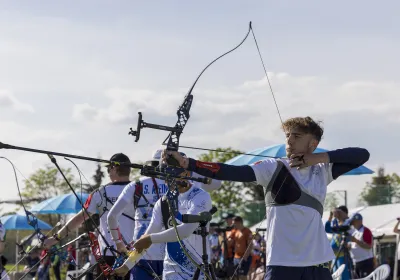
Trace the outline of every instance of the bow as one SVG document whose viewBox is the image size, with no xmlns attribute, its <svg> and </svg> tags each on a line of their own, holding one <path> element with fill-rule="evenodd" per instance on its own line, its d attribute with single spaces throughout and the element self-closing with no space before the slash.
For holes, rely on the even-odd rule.
<svg viewBox="0 0 400 280">
<path fill-rule="evenodd" d="M 10 145 L 0 142 L 0 149 L 10 149 L 19 150 L 36 153 L 46 154 L 55 165 L 62 176 L 73 193 L 77 198 L 84 211 L 100 236 L 104 241 L 108 250 L 116 257 L 116 261 L 113 266 L 109 266 L 105 261 L 100 249 L 96 234 L 88 232 L 89 239 L 91 244 L 91 248 L 97 262 L 102 270 L 102 274 L 107 278 L 110 279 L 114 277 L 113 273 L 116 268 L 123 264 L 123 263 L 126 258 L 123 254 L 117 255 L 118 251 L 109 245 L 107 241 L 98 228 L 94 220 L 88 213 L 81 200 L 59 166 L 54 156 L 60 156 L 73 158 L 90 161 L 106 163 L 116 165 L 120 165 L 129 166 L 140 170 L 141 175 L 151 177 L 159 178 L 165 180 L 165 178 L 177 178 L 201 182 L 204 183 L 210 182 L 208 178 L 203 178 L 180 176 L 180 175 L 185 169 L 173 167 L 153 167 L 140 164 L 119 162 L 106 160 L 63 153 L 35 149 Z M 24 207 L 28 220 L 32 226 L 35 226 L 35 230 L 41 233 L 41 232 L 37 225 L 37 218 Z M 84 275 L 82 274 L 75 278 L 70 276 L 71 279 L 80 279 L 88 273 L 84 271 Z M 44 234 L 40 234 L 42 242 L 45 240 Z M 19 189 L 18 181 L 16 177 L 17 184 Z M 21 195 L 21 202 L 23 205 L 22 197 Z M 93 266 L 87 270 L 93 269 Z M 10 162 L 13 167 L 15 166 Z"/>
<path fill-rule="evenodd" d="M 208 67 L 212 65 L 216 61 L 231 52 L 235 50 L 244 43 L 251 31 L 269 86 L 280 120 L 281 124 L 283 124 L 282 118 L 278 107 L 268 74 L 255 35 L 251 22 L 250 21 L 248 32 L 244 38 L 236 47 L 221 55 L 208 64 L 201 72 L 189 90 L 182 103 L 177 110 L 178 119 L 174 127 L 173 127 L 143 122 L 142 113 L 138 111 L 138 122 L 136 132 L 130 128 L 129 135 L 135 136 L 135 142 L 139 141 L 141 129 L 146 127 L 161 130 L 171 131 L 162 144 L 166 146 L 166 150 L 174 151 L 178 151 L 178 147 L 182 147 L 192 149 L 211 150 L 197 147 L 179 146 L 180 135 L 183 133 L 183 130 L 187 123 L 190 116 L 189 112 L 192 104 L 193 98 L 192 92 L 199 79 Z M 205 274 L 209 280 L 211 280 L 210 275 L 206 274 L 194 260 L 190 256 L 182 244 L 180 237 L 176 228 L 177 224 L 175 217 L 177 212 L 176 206 L 177 188 L 176 183 L 173 179 L 167 178 L 167 183 L 170 189 L 174 191 L 174 195 L 171 194 L 166 196 L 169 206 L 171 219 L 180 245 L 184 253 L 191 261 L 191 262 Z M 179 166 L 179 163 L 170 155 L 167 160 L 167 165 Z M 246 251 L 249 249 L 251 244 L 249 244 Z M 242 261 L 244 259 L 240 259 L 239 266 Z M 232 277 L 236 274 L 237 268 L 235 272 Z M 282 186 L 281 186 L 278 191 L 279 192 Z"/>
<path fill-rule="evenodd" d="M 235 50 L 243 44 L 252 30 L 252 25 L 250 21 L 248 30 L 244 38 L 237 46 L 221 55 L 209 63 L 200 73 L 189 90 L 184 99 L 182 104 L 178 107 L 177 114 L 178 119 L 174 127 L 172 127 L 144 122 L 142 118 L 142 113 L 138 112 L 138 117 L 137 130 L 133 131 L 131 127 L 129 134 L 135 137 L 135 142 L 139 141 L 141 129 L 147 127 L 160 130 L 171 131 L 162 144 L 166 145 L 166 149 L 172 151 L 178 151 L 180 137 L 190 117 L 190 110 L 193 100 L 193 90 L 198 81 L 207 68 L 219 59 Z M 191 257 L 189 253 L 183 245 L 177 229 L 177 224 L 176 217 L 178 213 L 177 204 L 178 191 L 175 179 L 167 177 L 166 180 L 168 186 L 170 190 L 166 195 L 171 219 L 177 238 L 183 252 L 190 261 L 210 280 L 212 280 L 212 277 L 202 269 L 200 265 Z M 167 160 L 167 164 L 170 166 L 179 166 L 179 164 L 171 155 Z"/>
</svg>

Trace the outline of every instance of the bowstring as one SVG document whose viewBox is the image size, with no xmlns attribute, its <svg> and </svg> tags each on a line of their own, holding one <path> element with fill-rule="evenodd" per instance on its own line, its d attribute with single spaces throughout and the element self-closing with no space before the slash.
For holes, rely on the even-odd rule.
<svg viewBox="0 0 400 280">
<path fill-rule="evenodd" d="M 27 217 L 28 223 L 34 228 L 36 236 L 37 235 L 39 230 L 41 232 L 40 228 L 39 228 L 37 219 L 35 215 L 29 211 L 27 211 L 25 206 L 23 202 L 22 196 L 19 185 L 18 178 L 16 171 L 30 184 L 33 185 L 31 181 L 25 177 L 23 173 L 15 166 L 12 161 L 5 157 L 1 156 L 0 157 L 1 158 L 7 160 L 11 165 L 13 169 L 15 179 L 21 204 L 24 210 Z M 34 250 L 39 247 L 40 247 L 40 242 L 39 242 L 34 246 L 27 252 L 25 252 L 24 256 L 12 267 L 8 270 L 5 270 L 6 274 L 3 276 L 7 276 L 10 272 L 14 271 L 21 262 Z M 29 221 L 29 217 L 28 213 L 30 213 L 36 220 L 36 224 L 37 228 L 31 225 Z M 53 231 L 58 227 L 59 227 L 59 223 L 57 223 L 53 228 L 49 230 L 49 232 L 45 235 L 47 239 Z M 55 210 L 52 206 L 51 208 L 55 211 Z M 35 267 L 37 264 L 36 262 Z"/>
<path fill-rule="evenodd" d="M 284 124 L 282 118 L 276 99 L 269 76 L 259 47 L 254 31 L 251 25 L 250 24 L 250 29 L 256 46 L 263 69 L 268 83 L 271 94 L 273 98 L 274 102 L 279 118 L 280 122 L 282 126 L 282 129 L 284 129 Z M 230 280 L 232 280 L 235 275 L 237 272 L 240 265 L 243 261 L 243 257 L 242 257 L 239 262 L 238 266 L 237 266 L 233 275 Z M 287 178 L 287 174 L 286 176 L 278 190 L 276 196 L 278 195 L 281 190 L 283 185 Z M 246 255 L 246 253 L 250 247 L 255 237 L 255 233 L 251 239 L 251 243 L 247 246 L 245 253 Z M 276 157 L 259 155 L 255 155 L 255 156 L 271 158 L 276 158 L 278 159 L 282 157 Z M 266 219 L 267 213 L 266 213 L 264 217 L 261 222 L 262 222 Z M 246 155 L 254 155 L 252 154 L 243 154 Z M 256 231 L 257 235 L 258 231 Z"/>
</svg>

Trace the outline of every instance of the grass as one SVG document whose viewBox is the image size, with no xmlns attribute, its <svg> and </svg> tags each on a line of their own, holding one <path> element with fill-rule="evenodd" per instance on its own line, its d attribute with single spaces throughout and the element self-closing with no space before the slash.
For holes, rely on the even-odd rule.
<svg viewBox="0 0 400 280">
<path fill-rule="evenodd" d="M 66 279 L 66 273 L 67 265 L 62 265 L 61 270 L 61 279 Z M 14 264 L 8 264 L 5 266 L 6 270 L 11 272 L 16 271 L 17 269 L 16 267 L 11 271 L 10 270 L 16 265 Z M 53 269 L 50 269 L 50 278 L 51 280 L 56 279 L 54 274 Z M 25 266 L 20 264 L 19 266 L 18 264 L 19 272 L 22 272 Z"/>
</svg>

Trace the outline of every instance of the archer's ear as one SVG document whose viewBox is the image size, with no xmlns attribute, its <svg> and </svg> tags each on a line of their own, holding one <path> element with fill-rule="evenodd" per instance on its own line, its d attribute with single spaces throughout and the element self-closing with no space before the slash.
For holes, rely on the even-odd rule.
<svg viewBox="0 0 400 280">
<path fill-rule="evenodd" d="M 315 150 L 319 144 L 319 141 L 315 140 L 317 139 L 312 139 L 310 142 L 309 147 L 313 150 L 311 151 L 315 151 Z"/>
</svg>

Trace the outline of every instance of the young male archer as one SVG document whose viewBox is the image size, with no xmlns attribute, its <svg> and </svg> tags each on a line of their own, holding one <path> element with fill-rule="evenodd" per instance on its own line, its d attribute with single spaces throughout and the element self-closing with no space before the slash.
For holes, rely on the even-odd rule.
<svg viewBox="0 0 400 280">
<path fill-rule="evenodd" d="M 369 158 L 369 152 L 362 148 L 347 148 L 335 150 L 324 153 L 312 153 L 317 147 L 323 135 L 323 129 L 311 117 L 299 117 L 286 120 L 282 127 L 286 135 L 286 147 L 287 159 L 265 159 L 251 165 L 235 166 L 219 163 L 202 162 L 189 158 L 182 157 L 178 152 L 164 150 L 163 155 L 164 162 L 171 155 L 179 162 L 181 167 L 207 177 L 223 180 L 243 182 L 256 182 L 264 187 L 266 198 L 266 280 L 278 280 L 282 279 L 301 280 L 316 279 L 325 280 L 332 279 L 329 269 L 328 262 L 335 258 L 325 232 L 322 220 L 323 207 L 328 185 L 342 175 L 364 164 Z"/>
<path fill-rule="evenodd" d="M 146 231 L 150 224 L 153 213 L 153 207 L 160 198 L 165 195 L 168 190 L 167 183 L 161 179 L 144 176 L 139 179 L 139 182 L 132 182 L 126 185 L 118 199 L 110 210 L 107 216 L 108 229 L 117 245 L 117 250 L 121 252 L 127 252 L 127 248 L 120 239 L 119 229 L 127 226 L 118 222 L 125 208 L 134 205 L 135 209 L 135 227 L 133 241 L 139 240 Z M 131 280 L 151 280 L 155 278 L 154 274 L 161 276 L 163 272 L 163 266 L 165 254 L 165 243 L 158 243 L 151 246 L 141 260 L 131 269 Z M 151 159 L 145 163 L 156 168 L 159 165 L 163 149 L 158 149 L 153 154 Z M 211 191 L 220 187 L 221 182 L 216 180 L 212 180 L 211 184 L 206 185 L 201 183 L 195 182 L 196 187 L 199 187 L 207 191 Z"/>
<path fill-rule="evenodd" d="M 69 220 L 54 236 L 49 238 L 44 241 L 44 247 L 49 248 L 57 243 L 84 223 L 88 221 L 87 211 L 90 215 L 99 214 L 100 218 L 99 230 L 101 234 L 99 234 L 98 239 L 101 252 L 104 253 L 104 259 L 108 265 L 112 266 L 116 259 L 110 250 L 105 250 L 107 247 L 106 241 L 112 247 L 116 248 L 116 244 L 112 239 L 107 227 L 107 213 L 118 198 L 125 186 L 130 183 L 130 167 L 121 165 L 108 165 L 107 169 L 111 182 L 108 184 L 99 188 L 92 192 L 86 201 L 84 206 L 86 210 L 83 209 Z M 132 204 L 130 207 L 126 207 L 124 215 L 120 217 L 120 222 L 126 225 L 121 231 L 122 236 L 127 243 L 131 243 L 134 230 L 134 225 L 132 222 L 134 219 L 134 208 Z M 111 162 L 121 162 L 130 163 L 129 157 L 122 153 L 116 153 L 110 159 Z M 102 273 L 99 266 L 97 272 L 99 276 Z M 97 279 L 105 279 L 104 274 L 102 277 Z M 105 242 L 101 235 L 102 235 L 106 240 Z M 130 279 L 128 277 L 124 279 Z"/>
<path fill-rule="evenodd" d="M 178 231 L 180 239 L 184 245 L 185 250 L 181 247 L 169 214 L 169 209 L 165 199 L 168 194 L 155 203 L 153 210 L 150 223 L 144 233 L 132 246 L 139 252 L 149 249 L 154 245 L 157 247 L 161 244 L 165 244 L 165 254 L 162 277 L 163 280 L 191 280 L 197 268 L 196 265 L 191 262 L 190 257 L 199 265 L 202 261 L 202 238 L 198 231 L 199 223 L 183 223 L 176 217 L 177 225 L 176 230 Z M 182 215 L 186 214 L 197 215 L 203 212 L 211 211 L 212 206 L 211 197 L 209 193 L 202 189 L 199 184 L 195 184 L 185 179 L 176 179 L 178 192 L 177 203 L 177 212 Z M 127 274 L 129 269 L 124 265 L 115 270 L 116 274 L 122 276 Z M 192 176 L 191 172 L 185 171 L 179 175 L 183 177 L 188 177 Z M 199 279 L 203 279 L 204 275 L 200 274 Z M 115 230 L 111 232 L 115 235 Z M 174 191 L 170 189 L 168 192 Z"/>
</svg>

